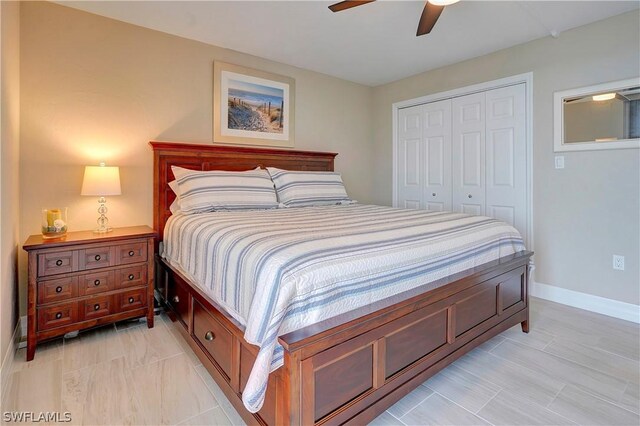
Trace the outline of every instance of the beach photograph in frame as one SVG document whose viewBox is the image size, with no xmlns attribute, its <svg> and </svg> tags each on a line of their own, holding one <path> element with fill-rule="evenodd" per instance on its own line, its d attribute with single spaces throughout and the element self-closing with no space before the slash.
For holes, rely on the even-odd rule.
<svg viewBox="0 0 640 426">
<path fill-rule="evenodd" d="M 214 123 L 214 143 L 223 143 L 283 147 L 294 147 L 294 97 L 295 83 L 292 78 L 235 65 L 216 61 L 214 65 L 214 103 L 213 107 Z"/>
</svg>

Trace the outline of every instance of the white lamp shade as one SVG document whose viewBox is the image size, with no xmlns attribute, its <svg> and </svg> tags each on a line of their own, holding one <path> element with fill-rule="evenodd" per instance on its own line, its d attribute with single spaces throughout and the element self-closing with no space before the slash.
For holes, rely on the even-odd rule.
<svg viewBox="0 0 640 426">
<path fill-rule="evenodd" d="M 121 195 L 120 177 L 119 172 L 119 167 L 115 166 L 86 166 L 85 169 L 83 182 L 82 186 L 81 195 L 100 196 Z"/>
</svg>

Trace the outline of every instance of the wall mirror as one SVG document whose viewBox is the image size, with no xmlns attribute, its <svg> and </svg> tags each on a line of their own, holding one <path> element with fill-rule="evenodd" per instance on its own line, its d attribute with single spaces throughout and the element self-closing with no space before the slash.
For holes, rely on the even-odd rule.
<svg viewBox="0 0 640 426">
<path fill-rule="evenodd" d="M 569 151 L 640 148 L 640 78 L 624 80 L 557 92 L 554 93 L 554 152 Z"/>
</svg>

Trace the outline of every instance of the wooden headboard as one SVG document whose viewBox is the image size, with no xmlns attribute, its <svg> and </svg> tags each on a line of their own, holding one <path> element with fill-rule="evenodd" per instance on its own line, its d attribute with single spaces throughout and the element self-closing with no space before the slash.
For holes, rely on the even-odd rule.
<svg viewBox="0 0 640 426">
<path fill-rule="evenodd" d="M 216 170 L 239 171 L 249 170 L 258 167 L 275 167 L 290 170 L 333 171 L 336 153 L 303 151 L 285 150 L 197 144 L 175 143 L 150 141 L 154 154 L 154 172 L 153 187 L 154 209 L 154 229 L 160 237 L 158 241 L 162 241 L 165 224 L 171 213 L 169 208 L 176 196 L 167 184 L 175 179 L 170 166 L 176 166 L 196 170 Z"/>
</svg>

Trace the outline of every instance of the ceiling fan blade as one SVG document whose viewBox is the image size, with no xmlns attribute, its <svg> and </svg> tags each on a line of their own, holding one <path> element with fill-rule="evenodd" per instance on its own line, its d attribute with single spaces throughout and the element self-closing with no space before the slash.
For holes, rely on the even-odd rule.
<svg viewBox="0 0 640 426">
<path fill-rule="evenodd" d="M 427 1 L 424 8 L 419 22 L 417 31 L 416 36 L 419 36 L 430 33 L 437 21 L 445 6 L 438 6 L 434 5 Z"/>
<path fill-rule="evenodd" d="M 374 0 L 366 0 L 362 1 L 343 1 L 330 5 L 329 8 L 332 12 L 337 12 L 348 9 L 358 6 L 373 2 Z"/>
</svg>

